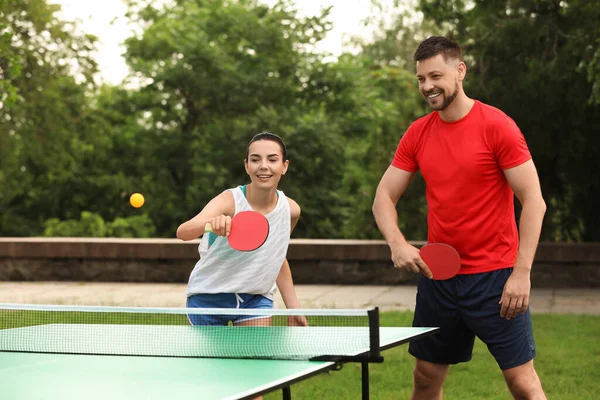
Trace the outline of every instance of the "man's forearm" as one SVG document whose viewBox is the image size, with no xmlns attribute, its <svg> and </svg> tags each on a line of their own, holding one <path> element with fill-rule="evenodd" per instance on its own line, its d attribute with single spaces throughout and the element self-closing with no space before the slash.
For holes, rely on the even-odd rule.
<svg viewBox="0 0 600 400">
<path fill-rule="evenodd" d="M 389 245 L 406 242 L 405 238 L 398 227 L 398 216 L 395 205 L 390 199 L 384 196 L 376 196 L 372 210 L 377 225 L 384 238 Z"/>
<path fill-rule="evenodd" d="M 534 258 L 539 241 L 544 216 L 546 209 L 546 205 L 541 197 L 523 203 L 519 226 L 520 243 L 517 258 L 515 262 L 515 270 L 529 271 L 531 270 Z"/>
</svg>

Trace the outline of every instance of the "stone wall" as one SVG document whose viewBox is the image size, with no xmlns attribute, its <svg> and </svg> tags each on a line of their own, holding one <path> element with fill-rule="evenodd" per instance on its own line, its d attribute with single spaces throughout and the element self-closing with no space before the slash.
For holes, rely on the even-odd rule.
<svg viewBox="0 0 600 400">
<path fill-rule="evenodd" d="M 182 242 L 176 239 L 23 238 L 0 238 L 0 281 L 84 281 L 107 282 L 185 282 L 198 258 L 198 241 Z M 387 284 L 415 284 L 417 275 L 395 270 L 392 266 L 389 249 L 384 241 L 366 240 L 318 240 L 296 239 L 291 241 L 288 256 L 296 284 Z M 571 244 L 567 243 L 541 243 L 537 252 L 532 275 L 532 284 L 536 287 L 558 288 L 575 287 L 600 288 L 600 243 Z M 412 242 L 418 246 L 424 243 Z"/>
</svg>

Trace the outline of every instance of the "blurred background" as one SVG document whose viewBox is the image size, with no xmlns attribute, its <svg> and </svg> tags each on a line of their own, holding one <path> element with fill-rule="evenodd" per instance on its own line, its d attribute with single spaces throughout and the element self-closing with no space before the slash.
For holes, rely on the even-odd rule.
<svg viewBox="0 0 600 400">
<path fill-rule="evenodd" d="M 371 212 L 375 189 L 408 125 L 431 111 L 418 91 L 413 55 L 418 43 L 432 35 L 448 35 L 461 43 L 468 69 L 465 85 L 466 95 L 502 109 L 519 124 L 534 157 L 548 209 L 532 274 L 531 307 L 535 324 L 540 376 L 551 399 L 598 399 L 600 318 L 600 167 L 600 3 L 595 0 L 0 0 L 0 302 L 168 307 L 184 307 L 187 277 L 198 259 L 198 241 L 183 242 L 174 238 L 178 225 L 197 214 L 220 191 L 248 182 L 243 163 L 247 143 L 254 134 L 266 130 L 280 135 L 287 145 L 291 168 L 279 186 L 303 208 L 288 253 L 300 302 L 304 308 L 382 308 L 382 325 L 410 326 L 418 275 L 394 269 Z M 511 398 L 485 345 L 477 340 L 474 362 L 456 367 L 444 390 L 451 399 L 504 399 Z M 373 398 L 409 398 L 411 359 L 400 349 L 382 367 L 374 366 Z M 411 242 L 422 245 L 427 233 L 424 182 L 418 175 L 398 206 L 400 228 Z M 357 369 L 345 368 L 343 382 L 328 382 L 329 376 L 298 386 L 297 399 L 344 399 L 360 393 Z M 146 203 L 135 209 L 128 201 L 133 193 L 142 193 Z M 277 294 L 276 308 L 285 306 Z"/>
<path fill-rule="evenodd" d="M 256 133 L 269 130 L 283 137 L 289 150 L 290 171 L 279 187 L 300 204 L 304 213 L 293 235 L 297 238 L 381 239 L 370 212 L 376 186 L 392 157 L 398 142 L 411 122 L 430 111 L 418 91 L 412 54 L 420 41 L 433 34 L 449 35 L 461 43 L 468 67 L 466 94 L 505 111 L 521 128 L 534 156 L 548 208 L 542 234 L 542 241 L 587 242 L 600 241 L 598 157 L 600 141 L 600 7 L 592 0 L 409 0 L 337 1 L 170 0 L 152 1 L 0 0 L 0 236 L 174 238 L 177 225 L 197 214 L 208 201 L 222 190 L 247 182 L 243 166 L 246 142 Z M 426 208 L 422 179 L 414 181 L 399 208 L 401 228 L 410 240 L 426 239 Z M 127 202 L 134 191 L 145 195 L 146 204 L 137 210 Z"/>
</svg>

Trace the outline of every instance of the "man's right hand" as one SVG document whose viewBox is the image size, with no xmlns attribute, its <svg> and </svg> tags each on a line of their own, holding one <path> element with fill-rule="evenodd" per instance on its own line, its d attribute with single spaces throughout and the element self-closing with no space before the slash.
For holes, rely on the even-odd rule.
<svg viewBox="0 0 600 400">
<path fill-rule="evenodd" d="M 421 272 L 430 279 L 432 279 L 433 275 L 426 264 L 420 256 L 420 250 L 406 242 L 396 245 L 390 246 L 394 268 L 403 269 L 409 272 L 417 273 Z"/>
</svg>

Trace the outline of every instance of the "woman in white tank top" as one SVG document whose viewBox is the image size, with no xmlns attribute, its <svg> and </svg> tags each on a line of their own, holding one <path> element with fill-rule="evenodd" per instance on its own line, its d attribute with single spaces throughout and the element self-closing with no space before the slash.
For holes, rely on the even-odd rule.
<svg viewBox="0 0 600 400">
<path fill-rule="evenodd" d="M 286 258 L 290 235 L 300 216 L 301 210 L 296 202 L 277 189 L 281 177 L 286 174 L 289 163 L 285 146 L 280 137 L 271 133 L 264 132 L 254 136 L 249 142 L 244 164 L 251 181 L 248 185 L 226 190 L 211 200 L 198 215 L 180 225 L 177 231 L 177 238 L 188 241 L 203 236 L 199 247 L 200 257 L 191 274 L 186 292 L 188 307 L 213 308 L 273 308 L 273 293 L 277 286 L 287 308 L 300 308 L 293 284 L 290 268 Z M 239 212 L 250 210 L 263 214 L 269 220 L 269 235 L 263 246 L 253 252 L 238 252 L 230 247 L 226 237 L 229 232 L 232 217 Z M 189 315 L 190 322 L 195 325 L 226 325 L 230 320 L 236 325 L 263 325 L 271 323 L 268 318 L 248 316 Z M 211 223 L 215 237 L 205 234 L 205 223 Z M 302 316 L 289 321 L 296 325 L 306 325 L 306 321 Z"/>
</svg>

